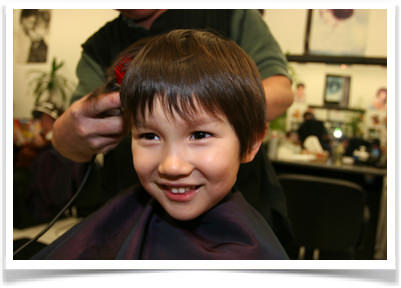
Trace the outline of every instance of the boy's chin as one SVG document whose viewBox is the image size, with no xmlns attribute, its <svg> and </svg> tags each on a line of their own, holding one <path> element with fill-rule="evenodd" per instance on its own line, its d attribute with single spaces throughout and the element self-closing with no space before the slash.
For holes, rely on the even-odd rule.
<svg viewBox="0 0 401 288">
<path fill-rule="evenodd" d="M 167 206 L 161 205 L 167 214 L 174 219 L 180 221 L 189 221 L 193 220 L 206 213 L 215 207 L 220 201 L 216 202 L 218 203 L 213 204 L 211 203 L 205 204 L 195 207 L 192 205 L 185 206 L 187 205 Z"/>
<path fill-rule="evenodd" d="M 187 211 L 170 211 L 166 209 L 164 210 L 174 219 L 180 221 L 190 221 L 195 219 L 201 215 L 202 214 L 206 212 L 206 211 L 195 212 L 191 211 L 185 212 Z"/>
</svg>

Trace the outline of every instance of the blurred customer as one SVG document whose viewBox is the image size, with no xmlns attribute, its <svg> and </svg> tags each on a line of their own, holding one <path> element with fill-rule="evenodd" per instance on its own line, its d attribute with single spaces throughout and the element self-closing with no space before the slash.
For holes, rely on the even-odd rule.
<svg viewBox="0 0 401 288">
<path fill-rule="evenodd" d="M 16 154 L 15 163 L 16 167 L 29 167 L 40 152 L 51 144 L 52 133 L 53 125 L 56 120 L 63 112 L 62 108 L 57 107 L 54 103 L 50 102 L 41 102 L 35 106 L 32 112 L 33 120 L 31 125 L 32 127 L 32 138 L 26 139 L 23 144 L 22 142 Z"/>
<path fill-rule="evenodd" d="M 316 119 L 312 111 L 308 110 L 303 115 L 304 122 L 301 125 L 298 130 L 298 136 L 301 144 L 304 149 L 305 140 L 310 136 L 316 136 L 318 139 L 322 148 L 330 153 L 331 149 L 330 148 L 331 138 L 324 125 L 322 121 Z"/>
<path fill-rule="evenodd" d="M 17 152 L 16 162 L 14 166 L 13 183 L 13 227 L 18 228 L 23 228 L 48 222 L 53 218 L 71 197 L 79 183 L 75 180 L 82 178 L 84 166 L 78 166 L 73 162 L 60 156 L 55 150 L 51 143 L 53 125 L 55 121 L 61 114 L 63 110 L 50 102 L 43 102 L 36 105 L 32 112 L 34 119 L 35 132 L 30 141 L 22 145 Z"/>
</svg>

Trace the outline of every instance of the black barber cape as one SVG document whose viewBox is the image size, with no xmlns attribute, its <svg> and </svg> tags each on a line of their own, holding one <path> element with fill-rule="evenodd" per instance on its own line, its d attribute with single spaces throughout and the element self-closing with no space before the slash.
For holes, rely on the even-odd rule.
<svg viewBox="0 0 401 288">
<path fill-rule="evenodd" d="M 187 221 L 178 221 L 170 217 L 155 200 L 146 193 L 143 188 L 139 187 L 116 197 L 102 208 L 75 226 L 36 255 L 33 259 L 61 260 L 68 259 L 123 259 L 182 260 L 211 260 L 224 259 L 228 260 L 287 259 L 287 255 L 269 226 L 253 207 L 248 204 L 238 190 L 234 190 L 217 205 L 202 215 L 193 220 Z"/>
</svg>

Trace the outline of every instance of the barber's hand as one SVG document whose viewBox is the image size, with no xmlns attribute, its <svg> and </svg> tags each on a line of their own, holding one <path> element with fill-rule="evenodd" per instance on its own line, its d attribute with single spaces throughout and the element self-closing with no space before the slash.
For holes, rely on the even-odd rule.
<svg viewBox="0 0 401 288">
<path fill-rule="evenodd" d="M 63 156 L 77 162 L 88 162 L 96 153 L 104 153 L 112 149 L 120 142 L 124 135 L 125 131 L 124 122 L 122 116 L 117 113 L 112 113 L 120 109 L 120 101 L 119 92 L 114 92 L 109 94 L 101 94 L 96 97 L 90 97 L 87 95 L 81 99 L 73 103 L 54 123 L 53 130 L 52 144 L 58 151 Z"/>
</svg>

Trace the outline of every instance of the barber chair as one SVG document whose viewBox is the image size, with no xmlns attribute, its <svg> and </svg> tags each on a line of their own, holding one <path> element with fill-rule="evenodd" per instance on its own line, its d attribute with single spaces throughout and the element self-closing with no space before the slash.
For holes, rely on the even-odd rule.
<svg viewBox="0 0 401 288">
<path fill-rule="evenodd" d="M 360 245 L 363 245 L 363 236 L 364 228 L 369 220 L 369 211 L 365 203 L 365 192 L 361 186 L 349 181 L 314 176 L 294 174 L 283 174 L 278 176 L 286 196 L 288 212 L 295 238 L 292 248 L 288 250 L 293 252 L 293 254 L 289 253 L 290 259 L 355 259 L 355 253 Z"/>
</svg>

